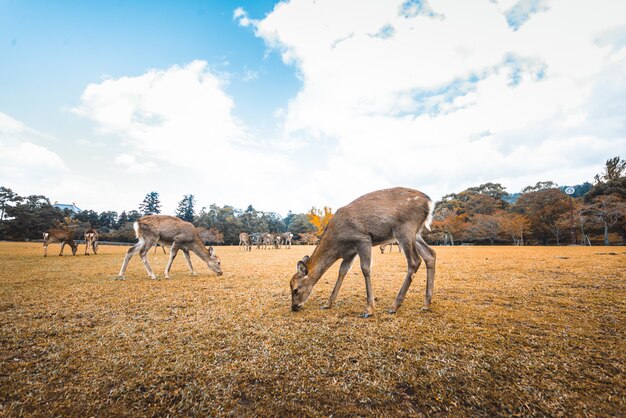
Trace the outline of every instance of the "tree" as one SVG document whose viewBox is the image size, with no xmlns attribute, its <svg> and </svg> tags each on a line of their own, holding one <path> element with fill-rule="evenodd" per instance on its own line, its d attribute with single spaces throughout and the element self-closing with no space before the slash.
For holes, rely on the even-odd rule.
<svg viewBox="0 0 626 418">
<path fill-rule="evenodd" d="M 317 231 L 317 229 L 314 225 L 310 223 L 308 216 L 305 214 L 294 214 L 291 218 L 289 225 L 289 231 L 295 234 L 302 236 L 303 234 L 312 233 Z"/>
<path fill-rule="evenodd" d="M 612 158 L 614 159 L 607 160 L 605 168 L 603 173 L 597 174 L 594 178 L 596 183 L 589 192 L 583 197 L 587 203 L 591 202 L 596 196 L 617 194 L 626 200 L 626 161 L 622 160 L 618 157 Z"/>
<path fill-rule="evenodd" d="M 307 215 L 309 222 L 315 226 L 317 236 L 321 236 L 324 230 L 332 218 L 333 216 L 331 208 L 324 206 L 323 209 L 318 209 L 313 206 Z"/>
<path fill-rule="evenodd" d="M 161 204 L 159 198 L 159 194 L 156 192 L 149 192 L 145 197 L 143 201 L 139 206 L 139 211 L 144 215 L 161 214 Z"/>
<path fill-rule="evenodd" d="M 441 205 L 439 208 L 435 209 L 434 218 L 431 229 L 437 232 L 441 232 L 444 236 L 444 241 L 446 245 L 450 239 L 451 245 L 455 245 L 455 239 L 462 240 L 465 236 L 467 225 L 468 216 L 464 213 L 458 214 L 453 210 L 451 210 Z"/>
<path fill-rule="evenodd" d="M 534 186 L 529 186 L 523 190 L 527 190 L 519 198 L 514 206 L 514 210 L 518 213 L 525 215 L 531 223 L 531 230 L 534 237 L 544 244 L 548 244 L 549 236 L 553 234 L 559 228 L 557 221 L 562 214 L 569 212 L 569 204 L 567 196 L 558 189 L 554 187 L 548 188 L 543 188 L 544 185 L 550 184 L 555 185 L 551 182 L 541 182 Z"/>
<path fill-rule="evenodd" d="M 490 244 L 493 245 L 495 240 L 497 239 L 500 234 L 501 230 L 499 219 L 497 216 L 490 214 L 476 214 L 469 225 L 468 232 L 470 237 L 479 241 L 489 240 Z"/>
<path fill-rule="evenodd" d="M 96 211 L 90 210 L 83 210 L 75 215 L 75 219 L 76 219 L 82 222 L 89 223 L 91 227 L 96 228 L 100 228 L 100 217 Z"/>
<path fill-rule="evenodd" d="M 47 197 L 40 195 L 32 195 L 25 198 L 22 202 L 15 205 L 6 207 L 6 213 L 11 220 L 3 224 L 3 234 L 8 238 L 16 240 L 33 239 L 41 239 L 42 233 L 46 230 L 63 223 L 64 215 L 62 211 L 51 205 Z"/>
<path fill-rule="evenodd" d="M 194 208 L 195 204 L 195 199 L 193 193 L 188 195 L 184 195 L 183 199 L 179 203 L 176 212 L 176 216 L 188 222 L 192 222 L 194 220 L 195 212 Z"/>
<path fill-rule="evenodd" d="M 626 219 L 626 200 L 615 194 L 608 195 L 597 196 L 593 201 L 586 209 L 586 213 L 590 214 L 593 219 L 603 228 L 604 236 L 604 244 L 609 246 L 609 232 L 612 227 L 621 223 L 622 229 Z"/>
<path fill-rule="evenodd" d="M 528 186 L 521 190 L 523 194 L 534 192 L 551 189 L 557 188 L 558 186 L 557 184 L 551 181 L 539 181 L 541 182 L 537 182 L 534 186 Z"/>
<path fill-rule="evenodd" d="M 9 188 L 2 187 L 0 189 L 0 221 L 5 220 L 6 209 L 10 202 L 14 204 L 21 202 L 23 198 Z"/>
<path fill-rule="evenodd" d="M 531 228 L 531 224 L 526 215 L 510 213 L 500 213 L 500 225 L 503 233 L 512 238 L 513 244 L 516 245 L 524 245 L 524 236 L 530 232 Z"/>
<path fill-rule="evenodd" d="M 114 229 L 116 225 L 118 215 L 116 211 L 105 211 L 100 213 L 98 220 L 99 227 L 102 227 L 110 229 Z"/>
<path fill-rule="evenodd" d="M 595 174 L 594 180 L 598 183 L 609 181 L 617 180 L 624 176 L 624 174 L 626 171 L 626 160 L 621 159 L 619 156 L 617 156 L 606 161 L 604 172 L 600 174 Z"/>
</svg>

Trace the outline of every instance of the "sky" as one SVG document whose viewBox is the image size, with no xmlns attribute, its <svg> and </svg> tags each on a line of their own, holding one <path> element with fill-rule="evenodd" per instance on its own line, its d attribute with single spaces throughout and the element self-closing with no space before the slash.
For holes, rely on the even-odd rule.
<svg viewBox="0 0 626 418">
<path fill-rule="evenodd" d="M 173 214 L 184 194 L 195 195 L 197 209 L 214 204 L 278 212 L 305 212 L 313 206 L 339 208 L 366 192 L 399 185 L 422 190 L 434 199 L 487 182 L 500 182 L 511 194 L 542 180 L 570 186 L 592 180 L 609 158 L 626 153 L 626 2 L 563 0 L 390 0 L 366 2 L 355 0 L 105 2 L 0 0 L 0 184 L 22 195 L 42 194 L 55 201 L 97 211 L 137 209 L 147 192 L 159 192 L 164 213 Z"/>
</svg>

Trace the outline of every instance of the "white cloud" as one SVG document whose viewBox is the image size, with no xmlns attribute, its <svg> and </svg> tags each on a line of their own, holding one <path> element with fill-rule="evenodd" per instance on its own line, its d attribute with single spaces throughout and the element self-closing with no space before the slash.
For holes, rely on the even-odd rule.
<svg viewBox="0 0 626 418">
<path fill-rule="evenodd" d="M 211 70 L 205 61 L 195 61 L 187 65 L 149 71 L 143 75 L 106 80 L 98 84 L 90 84 L 85 90 L 74 112 L 95 122 L 98 130 L 121 140 L 120 153 L 114 160 L 114 164 L 130 174 L 133 184 L 126 182 L 124 187 L 135 190 L 139 202 L 145 193 L 154 190 L 161 193 L 165 212 L 171 212 L 184 193 L 194 193 L 201 206 L 213 203 L 245 207 L 252 202 L 261 209 L 286 211 L 294 206 L 282 190 L 288 187 L 291 179 L 284 174 L 295 171 L 288 155 L 279 151 L 271 141 L 257 138 L 233 115 L 234 101 L 225 92 L 225 80 Z M 142 175 L 154 172 L 161 173 L 152 178 L 159 179 L 157 183 Z"/>
<path fill-rule="evenodd" d="M 590 180 L 605 160 L 626 147 L 626 135 L 622 129 L 626 105 L 617 93 L 610 96 L 615 107 L 610 118 L 593 115 L 606 98 L 599 98 L 600 92 L 623 91 L 623 76 L 608 77 L 610 66 L 626 69 L 622 28 L 626 22 L 626 2 L 601 1 L 590 7 L 588 2 L 508 1 L 406 1 L 366 3 L 356 1 L 296 0 L 278 3 L 271 14 L 253 23 L 256 35 L 280 53 L 285 63 L 295 66 L 304 85 L 281 113 L 284 135 L 327 147 L 328 161 L 322 160 L 316 169 L 316 189 L 334 203 L 348 201 L 333 198 L 343 190 L 368 191 L 380 186 L 407 185 L 424 189 L 435 196 L 501 177 L 512 192 L 527 184 L 549 178 L 562 183 Z M 606 134 L 611 122 L 613 136 Z"/>
<path fill-rule="evenodd" d="M 69 202 L 73 201 L 97 205 L 106 200 L 112 200 L 119 192 L 114 186 L 93 176 L 93 172 L 85 176 L 76 173 L 59 153 L 49 148 L 49 143 L 58 144 L 54 137 L 41 133 L 4 113 L 0 112 L 0 185 L 11 188 L 15 192 L 23 196 L 34 194 L 48 196 L 52 201 Z"/>
<path fill-rule="evenodd" d="M 125 154 L 121 154 L 115 158 L 114 164 L 122 168 L 125 172 L 133 174 L 144 174 L 152 172 L 156 170 L 156 164 L 150 161 L 142 163 L 139 162 L 134 155 Z"/>
</svg>

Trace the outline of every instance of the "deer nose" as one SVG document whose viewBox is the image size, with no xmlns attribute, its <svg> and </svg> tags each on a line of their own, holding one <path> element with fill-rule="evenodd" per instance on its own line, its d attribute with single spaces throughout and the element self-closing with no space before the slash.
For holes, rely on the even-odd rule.
<svg viewBox="0 0 626 418">
<path fill-rule="evenodd" d="M 217 272 L 218 277 L 219 276 L 222 276 L 224 274 L 222 273 L 224 272 L 221 271 Z"/>
<path fill-rule="evenodd" d="M 292 311 L 295 312 L 299 311 L 302 307 L 301 303 L 296 305 L 292 305 Z"/>
</svg>

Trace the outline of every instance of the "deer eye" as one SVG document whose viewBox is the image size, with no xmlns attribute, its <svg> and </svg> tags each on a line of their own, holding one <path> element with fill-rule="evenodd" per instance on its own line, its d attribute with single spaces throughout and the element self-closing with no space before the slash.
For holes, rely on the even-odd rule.
<svg viewBox="0 0 626 418">
<path fill-rule="evenodd" d="M 293 292 L 294 295 L 297 295 L 298 293 L 298 288 L 294 288 L 292 292 Z"/>
</svg>

